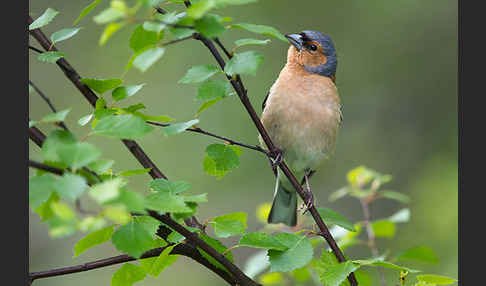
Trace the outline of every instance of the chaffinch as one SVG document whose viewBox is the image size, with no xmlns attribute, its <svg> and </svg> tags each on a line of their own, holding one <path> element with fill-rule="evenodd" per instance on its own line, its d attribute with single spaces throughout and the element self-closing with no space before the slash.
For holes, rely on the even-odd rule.
<svg viewBox="0 0 486 286">
<path fill-rule="evenodd" d="M 298 34 L 291 34 L 285 35 L 291 45 L 288 50 L 286 64 L 281 71 L 277 79 L 270 89 L 262 105 L 263 112 L 261 118 L 262 122 L 274 144 L 280 149 L 282 157 L 297 179 L 306 183 L 307 191 L 310 191 L 308 181 L 310 175 L 328 159 L 335 149 L 336 138 L 342 118 L 340 99 L 335 85 L 337 62 L 336 52 L 332 40 L 328 35 L 315 31 L 304 31 Z M 275 190 L 272 206 L 268 218 L 268 223 L 283 223 L 290 226 L 295 226 L 297 219 L 297 194 L 291 183 L 279 169 L 277 175 Z M 264 143 L 260 135 L 260 144 L 264 147 Z"/>
</svg>

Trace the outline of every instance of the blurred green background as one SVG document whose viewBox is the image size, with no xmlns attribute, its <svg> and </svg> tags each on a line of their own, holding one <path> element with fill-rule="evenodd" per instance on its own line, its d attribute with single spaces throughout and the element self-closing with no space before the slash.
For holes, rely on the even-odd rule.
<svg viewBox="0 0 486 286">
<path fill-rule="evenodd" d="M 333 38 L 338 54 L 337 84 L 344 107 L 344 121 L 338 140 L 335 156 L 312 178 L 311 183 L 318 205 L 333 208 L 354 222 L 363 219 L 359 201 L 348 198 L 329 203 L 328 194 L 346 184 L 346 172 L 360 164 L 394 176 L 386 188 L 406 193 L 410 198 L 411 221 L 399 225 L 395 238 L 378 240 L 379 252 L 389 249 L 394 253 L 403 249 L 423 244 L 432 247 L 441 261 L 437 265 L 410 263 L 405 265 L 432 273 L 458 278 L 458 198 L 457 75 L 457 1 L 447 0 L 424 1 L 414 0 L 379 1 L 322 1 L 261 0 L 255 4 L 231 7 L 214 11 L 219 15 L 232 17 L 234 23 L 244 22 L 274 26 L 283 33 L 298 32 L 307 29 L 322 31 Z M 265 157 L 256 152 L 244 150 L 239 168 L 219 180 L 204 173 L 202 167 L 205 146 L 218 142 L 202 135 L 185 133 L 177 136 L 166 137 L 159 130 L 137 140 L 162 171 L 172 180 L 186 180 L 192 183 L 192 193 L 208 192 L 209 202 L 201 205 L 198 216 L 201 220 L 228 212 L 243 211 L 249 214 L 249 232 L 263 227 L 256 219 L 255 209 L 261 202 L 270 202 L 273 194 L 274 178 Z M 125 104 L 144 103 L 150 115 L 169 115 L 180 121 L 192 119 L 200 104 L 194 100 L 198 85 L 182 85 L 176 83 L 192 65 L 215 63 L 206 48 L 199 41 L 187 41 L 168 47 L 163 58 L 144 74 L 132 68 L 125 77 L 125 84 L 147 83 L 143 89 Z M 91 18 L 110 4 L 105 0 L 76 26 L 84 27 L 76 36 L 57 45 L 82 77 L 112 78 L 121 76 L 131 54 L 127 40 L 135 26 L 127 26 L 118 32 L 102 48 L 97 44 L 104 27 L 93 22 Z M 31 210 L 29 220 L 29 249 L 30 271 L 37 271 L 82 263 L 120 253 L 110 245 L 99 246 L 74 259 L 72 249 L 81 234 L 64 239 L 49 239 L 47 227 Z M 66 123 L 80 138 L 88 133 L 89 126 L 80 127 L 76 121 L 92 109 L 54 63 L 40 63 L 33 52 L 29 52 L 29 78 L 47 94 L 59 110 L 72 107 Z M 200 127 L 251 144 L 257 144 L 257 132 L 237 97 L 224 100 L 202 113 Z M 265 59 L 256 77 L 247 76 L 243 78 L 254 106 L 260 111 L 261 102 L 284 64 L 288 45 L 274 38 L 268 46 L 250 47 L 264 53 Z M 191 260 L 180 257 L 175 266 L 158 278 L 147 278 L 139 285 L 225 285 L 222 280 Z M 51 0 L 47 1 L 30 1 L 29 13 L 36 19 L 49 6 L 61 13 L 44 30 L 47 35 L 71 25 L 80 12 L 92 0 L 74 1 Z M 37 280 L 34 285 L 110 285 L 111 275 L 119 266 L 105 268 L 66 276 Z M 138 164 L 119 140 L 92 136 L 88 140 L 103 150 L 103 158 L 115 159 L 114 171 L 140 168 Z M 381 199 L 372 206 L 372 217 L 379 218 L 391 215 L 401 207 L 397 202 Z M 49 112 L 47 105 L 33 92 L 30 96 L 29 114 L 32 119 L 38 119 Z M 239 38 L 269 38 L 239 30 L 229 30 L 220 39 L 228 48 Z M 149 180 L 147 174 L 131 178 L 130 185 L 134 190 L 146 190 Z M 358 246 L 349 249 L 347 255 L 354 258 L 370 257 L 368 248 Z M 254 249 L 240 248 L 234 250 L 237 264 L 242 265 Z M 41 160 L 38 148 L 29 142 L 30 159 Z M 183 6 L 171 5 L 167 7 L 183 11 Z M 34 39 L 29 37 L 30 44 L 39 47 Z M 48 134 L 49 127 L 41 126 L 42 130 Z M 136 1 L 126 0 L 130 7 Z M 235 240 L 224 240 L 230 246 Z"/>
</svg>

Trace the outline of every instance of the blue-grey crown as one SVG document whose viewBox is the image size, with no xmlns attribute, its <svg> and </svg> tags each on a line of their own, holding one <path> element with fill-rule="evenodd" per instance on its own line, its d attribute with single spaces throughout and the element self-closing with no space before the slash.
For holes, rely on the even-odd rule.
<svg viewBox="0 0 486 286">
<path fill-rule="evenodd" d="M 323 49 L 327 59 L 326 63 L 322 65 L 316 66 L 310 67 L 312 66 L 303 66 L 307 71 L 329 77 L 330 76 L 335 75 L 337 68 L 337 57 L 335 48 L 332 39 L 327 35 L 317 31 L 309 30 L 301 31 L 300 35 L 306 40 L 315 41 L 319 43 Z"/>
</svg>

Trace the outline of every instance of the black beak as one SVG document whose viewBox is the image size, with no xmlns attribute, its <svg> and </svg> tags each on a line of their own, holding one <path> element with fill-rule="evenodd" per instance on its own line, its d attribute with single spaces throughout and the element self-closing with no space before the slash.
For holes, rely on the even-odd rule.
<svg viewBox="0 0 486 286">
<path fill-rule="evenodd" d="M 297 34 L 288 34 L 284 36 L 289 40 L 289 41 L 297 50 L 301 51 L 301 50 L 303 46 L 303 40 L 301 35 Z"/>
</svg>

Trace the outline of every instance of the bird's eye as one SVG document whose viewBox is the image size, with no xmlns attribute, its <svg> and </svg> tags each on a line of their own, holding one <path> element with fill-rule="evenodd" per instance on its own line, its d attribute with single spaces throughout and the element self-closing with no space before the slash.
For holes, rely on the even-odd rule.
<svg viewBox="0 0 486 286">
<path fill-rule="evenodd" d="M 315 51 L 317 50 L 317 46 L 315 44 L 311 44 L 309 47 L 310 50 Z"/>
</svg>

